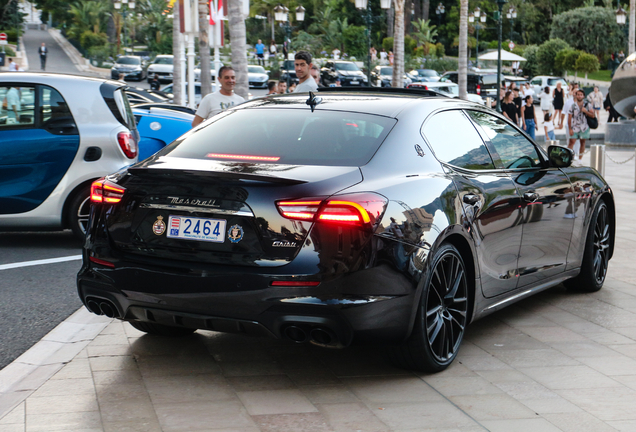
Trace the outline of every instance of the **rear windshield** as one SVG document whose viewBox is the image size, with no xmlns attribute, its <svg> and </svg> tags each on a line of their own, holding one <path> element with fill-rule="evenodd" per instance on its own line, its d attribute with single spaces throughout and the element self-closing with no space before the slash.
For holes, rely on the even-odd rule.
<svg viewBox="0 0 636 432">
<path fill-rule="evenodd" d="M 353 71 L 359 71 L 359 68 L 353 63 L 335 63 L 335 66 L 336 70 Z"/>
<path fill-rule="evenodd" d="M 141 64 L 141 62 L 139 58 L 129 57 L 121 57 L 115 61 L 120 64 L 133 65 L 137 65 Z"/>
<path fill-rule="evenodd" d="M 120 86 L 112 84 L 112 82 L 105 82 L 100 87 L 100 92 L 104 100 L 114 117 L 123 125 L 133 132 L 136 128 L 136 123 L 131 110 L 128 99 L 124 92 L 125 86 Z"/>
<path fill-rule="evenodd" d="M 565 80 L 561 78 L 548 78 L 548 85 L 551 86 L 556 86 L 557 83 L 560 82 L 562 83 L 562 86 L 567 86 L 567 84 Z"/>
<path fill-rule="evenodd" d="M 317 110 L 313 113 L 308 109 L 247 109 L 231 112 L 193 134 L 188 135 L 169 152 L 169 156 L 196 159 L 226 160 L 261 163 L 338 166 L 363 166 L 370 160 L 395 124 L 395 119 L 380 116 L 356 113 Z"/>
<path fill-rule="evenodd" d="M 390 67 L 384 67 L 386 68 L 381 68 L 381 72 L 380 70 L 381 75 L 392 75 L 392 68 Z"/>
<path fill-rule="evenodd" d="M 157 57 L 154 62 L 154 64 L 173 64 L 173 59 L 168 57 Z"/>
</svg>

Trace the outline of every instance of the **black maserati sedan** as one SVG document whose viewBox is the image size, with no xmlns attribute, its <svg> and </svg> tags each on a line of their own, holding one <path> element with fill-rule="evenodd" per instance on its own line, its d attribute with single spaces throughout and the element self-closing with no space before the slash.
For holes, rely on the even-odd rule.
<svg viewBox="0 0 636 432">
<path fill-rule="evenodd" d="M 433 372 L 445 369 L 457 355 L 468 323 L 561 282 L 572 290 L 591 292 L 601 289 L 614 248 L 615 210 L 612 190 L 594 168 L 572 166 L 572 151 L 553 145 L 546 152 L 506 118 L 482 106 L 429 93 L 337 89 L 316 94 L 293 94 L 252 100 L 215 116 L 140 163 L 91 184 L 92 209 L 77 283 L 80 299 L 90 311 L 130 322 L 133 327 L 148 333 L 177 336 L 201 330 L 253 334 L 328 347 L 345 347 L 355 343 L 380 343 L 387 346 L 392 360 L 401 367 Z"/>
</svg>

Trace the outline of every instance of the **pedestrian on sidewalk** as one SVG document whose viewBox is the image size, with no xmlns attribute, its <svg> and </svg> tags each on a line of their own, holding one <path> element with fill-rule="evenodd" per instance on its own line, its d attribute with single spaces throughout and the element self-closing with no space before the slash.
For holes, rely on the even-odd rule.
<svg viewBox="0 0 636 432">
<path fill-rule="evenodd" d="M 515 105 L 517 113 L 517 125 L 522 128 L 521 119 L 521 108 L 523 104 L 523 101 L 521 96 L 520 95 L 520 89 L 515 87 L 514 89 L 513 87 L 513 101 Z"/>
<path fill-rule="evenodd" d="M 550 93 L 550 89 L 549 86 L 545 86 L 544 90 L 538 97 L 540 100 L 540 105 L 544 115 L 550 112 L 552 105 L 553 98 L 552 97 Z"/>
<path fill-rule="evenodd" d="M 8 58 L 9 68 L 8 70 L 11 71 L 18 71 L 18 69 L 17 65 L 13 59 L 14 58 Z"/>
<path fill-rule="evenodd" d="M 265 64 L 264 55 L 265 47 L 261 39 L 258 39 L 258 43 L 255 46 L 255 52 L 257 59 L 257 61 L 258 65 L 264 66 Z"/>
<path fill-rule="evenodd" d="M 596 118 L 600 120 L 600 111 L 603 104 L 603 94 L 599 90 L 598 86 L 594 86 L 594 91 L 588 95 L 588 99 L 592 104 Z"/>
<path fill-rule="evenodd" d="M 564 101 L 564 91 L 560 81 L 556 83 L 556 87 L 552 93 L 553 101 L 554 112 L 553 119 L 559 120 L 563 109 Z"/>
<path fill-rule="evenodd" d="M 44 71 L 46 66 L 46 62 L 48 53 L 48 49 L 43 41 L 38 49 L 38 53 L 40 57 L 41 66 L 41 70 Z"/>
<path fill-rule="evenodd" d="M 513 99 L 513 94 L 510 90 L 506 91 L 501 107 L 504 116 L 511 120 L 513 123 L 518 124 L 517 109 Z"/>
<path fill-rule="evenodd" d="M 538 131 L 538 124 L 533 104 L 533 99 L 531 95 L 525 96 L 525 105 L 521 109 L 521 115 L 524 122 L 523 128 L 530 137 L 535 141 L 535 131 Z"/>
<path fill-rule="evenodd" d="M 604 106 L 605 110 L 609 113 L 609 117 L 608 118 L 607 123 L 616 122 L 618 122 L 620 115 L 614 108 L 610 98 L 610 93 L 609 88 L 605 99 Z"/>
<path fill-rule="evenodd" d="M 555 139 L 555 135 L 554 130 L 555 128 L 552 119 L 552 114 L 548 112 L 544 116 L 544 120 L 545 140 L 546 142 L 551 140 L 554 141 Z"/>
<path fill-rule="evenodd" d="M 576 97 L 571 107 L 568 112 L 568 127 L 572 134 L 569 140 L 568 147 L 573 150 L 576 140 L 580 139 L 579 160 L 582 159 L 585 149 L 586 140 L 590 138 L 590 129 L 587 122 L 587 117 L 594 117 L 595 115 L 591 106 L 585 98 L 585 94 L 583 90 L 579 89 L 576 94 Z"/>
</svg>

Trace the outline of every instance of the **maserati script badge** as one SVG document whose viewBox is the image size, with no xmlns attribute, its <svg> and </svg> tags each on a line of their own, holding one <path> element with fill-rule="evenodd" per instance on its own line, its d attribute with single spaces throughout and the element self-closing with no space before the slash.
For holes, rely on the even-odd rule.
<svg viewBox="0 0 636 432">
<path fill-rule="evenodd" d="M 165 231 L 166 227 L 165 223 L 163 222 L 163 218 L 160 214 L 154 223 L 152 227 L 154 234 L 158 235 L 162 235 Z"/>
</svg>

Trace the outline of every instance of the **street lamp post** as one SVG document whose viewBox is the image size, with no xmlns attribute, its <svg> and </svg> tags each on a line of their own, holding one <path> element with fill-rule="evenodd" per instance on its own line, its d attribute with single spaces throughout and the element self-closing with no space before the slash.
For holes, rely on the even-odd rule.
<svg viewBox="0 0 636 432">
<path fill-rule="evenodd" d="M 114 5 L 115 9 L 117 10 L 122 9 L 123 24 L 125 51 L 127 48 L 126 22 L 127 12 L 135 9 L 135 0 L 115 0 Z M 122 4 L 127 7 L 122 8 Z M 134 46 L 134 41 L 132 45 Z M 119 45 L 118 50 L 119 52 Z M 133 49 L 134 52 L 134 47 Z"/>
<path fill-rule="evenodd" d="M 479 7 L 476 7 L 475 11 L 468 18 L 469 22 L 473 23 L 477 19 L 482 23 L 486 23 L 487 15 L 485 14 L 481 14 L 481 11 Z M 478 23 L 475 24 L 476 36 L 476 67 L 479 68 L 479 61 L 478 57 L 479 47 L 479 30 L 484 27 Z"/>
<path fill-rule="evenodd" d="M 274 8 L 275 20 L 284 24 L 285 30 L 285 43 L 291 39 L 292 26 L 289 22 L 289 9 L 280 4 Z M 296 13 L 296 20 L 300 22 L 304 21 L 305 9 L 303 6 L 298 6 L 295 11 Z M 290 85 L 290 74 L 291 73 L 287 72 L 287 89 Z M 285 65 L 286 57 L 283 61 L 283 65 Z"/>
<path fill-rule="evenodd" d="M 355 5 L 357 9 L 362 10 L 366 10 L 365 19 L 367 27 L 366 31 L 367 39 L 367 81 L 370 87 L 371 83 L 371 55 L 370 51 L 371 47 L 371 28 L 374 18 L 371 10 L 370 3 L 366 0 L 355 0 Z M 381 0 L 381 8 L 386 10 L 390 8 L 391 4 L 391 0 Z"/>
<path fill-rule="evenodd" d="M 512 43 L 513 37 L 514 21 L 517 17 L 517 13 L 516 9 L 512 6 L 511 6 L 508 11 L 506 15 L 507 18 L 511 20 L 510 36 L 510 40 Z"/>
<path fill-rule="evenodd" d="M 496 108 L 497 112 L 502 113 L 501 105 L 501 101 L 499 95 L 501 91 L 501 78 L 502 62 L 501 58 L 502 42 L 502 13 L 503 7 L 507 0 L 497 0 L 498 12 L 497 16 L 498 26 L 498 50 L 497 73 L 497 79 L 496 102 Z"/>
<path fill-rule="evenodd" d="M 444 13 L 445 13 L 445 9 L 444 5 L 440 2 L 437 7 L 435 12 L 438 18 L 438 28 L 441 24 L 441 19 Z"/>
</svg>

